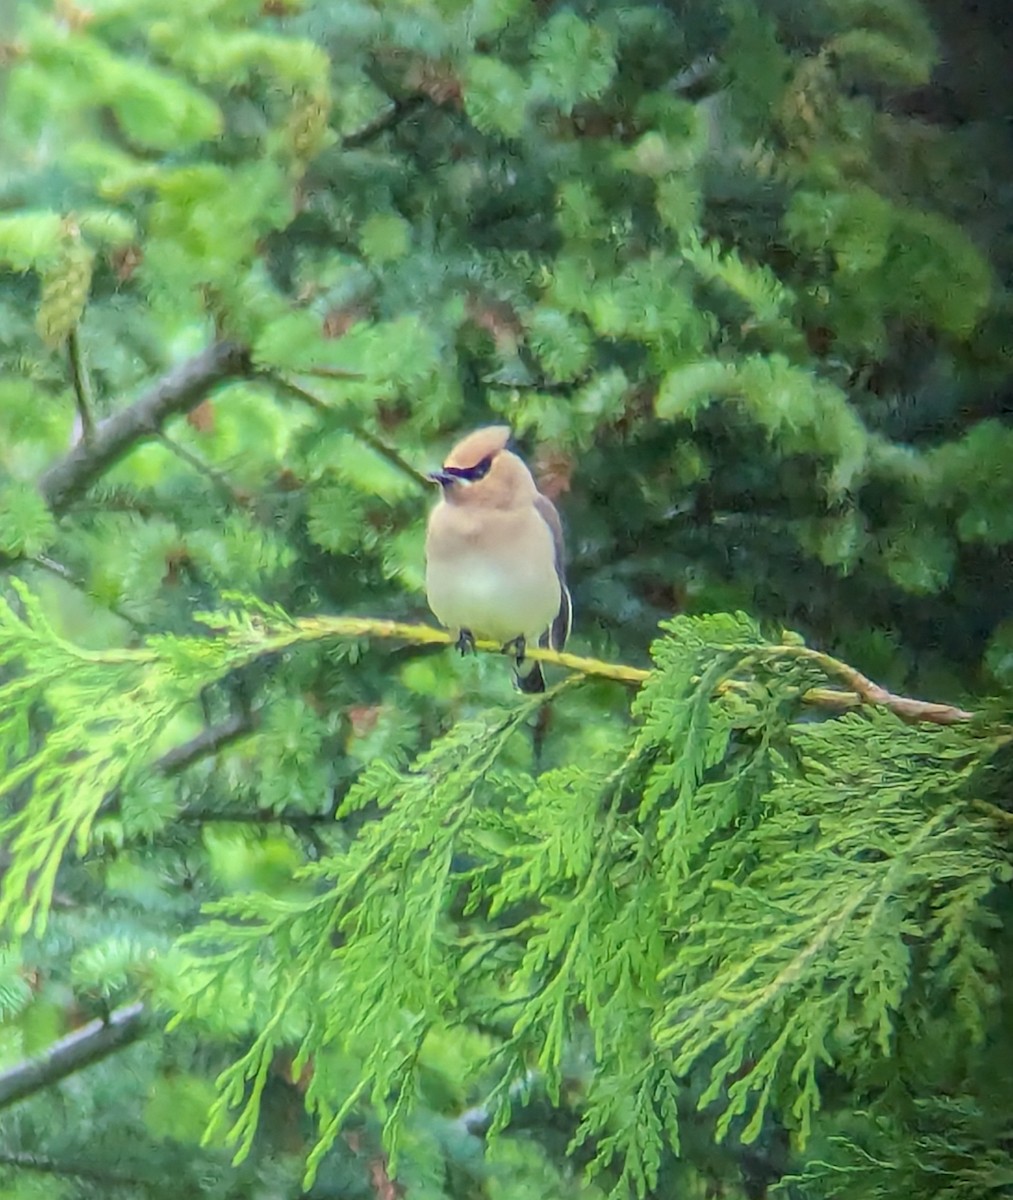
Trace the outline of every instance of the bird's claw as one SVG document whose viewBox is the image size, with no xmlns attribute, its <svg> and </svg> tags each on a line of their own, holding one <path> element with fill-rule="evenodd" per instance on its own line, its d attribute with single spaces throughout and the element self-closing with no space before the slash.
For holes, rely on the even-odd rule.
<svg viewBox="0 0 1013 1200">
<path fill-rule="evenodd" d="M 505 654 L 510 654 L 514 655 L 516 663 L 519 667 L 523 662 L 525 657 L 526 647 L 526 639 L 523 634 L 503 644 L 502 651 Z"/>
<path fill-rule="evenodd" d="M 475 642 L 474 636 L 470 630 L 462 628 L 459 632 L 455 647 L 462 657 L 469 653 L 476 653 Z"/>
</svg>

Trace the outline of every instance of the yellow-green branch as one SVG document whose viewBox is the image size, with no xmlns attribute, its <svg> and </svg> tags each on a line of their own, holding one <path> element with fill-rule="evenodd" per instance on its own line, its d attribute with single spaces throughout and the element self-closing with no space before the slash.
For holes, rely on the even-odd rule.
<svg viewBox="0 0 1013 1200">
<path fill-rule="evenodd" d="M 248 624 L 217 623 L 214 613 L 202 617 L 210 630 L 238 652 L 232 665 L 299 644 L 332 639 L 342 641 L 389 639 L 416 645 L 452 646 L 457 640 L 448 631 L 430 626 L 367 617 L 317 616 L 292 619 L 281 613 L 266 612 L 251 616 Z M 749 664 L 788 658 L 808 661 L 826 676 L 842 681 L 844 688 L 813 686 L 802 695 L 805 703 L 838 711 L 868 705 L 887 709 L 904 721 L 948 725 L 969 722 L 974 714 L 956 706 L 898 695 L 874 683 L 855 668 L 822 652 L 795 643 L 744 648 L 733 675 Z M 532 646 L 525 654 L 533 660 L 559 667 L 576 675 L 605 679 L 637 688 L 651 677 L 651 670 Z M 125 665 L 151 662 L 159 658 L 158 648 L 151 644 L 129 649 L 86 650 L 58 639 L 64 651 L 90 662 Z M 494 641 L 476 640 L 475 650 L 500 655 L 504 648 Z M 726 678 L 716 688 L 720 693 L 742 685 L 739 679 Z M 717 647 L 732 652 L 738 647 Z"/>
<path fill-rule="evenodd" d="M 806 703 L 838 710 L 870 705 L 886 708 L 905 721 L 947 725 L 971 721 L 973 714 L 954 705 L 920 700 L 895 694 L 875 684 L 857 670 L 827 654 L 802 646 L 767 646 L 750 652 L 743 658 L 763 660 L 789 657 L 808 660 L 825 674 L 847 685 L 846 691 L 822 686 L 810 689 L 802 696 Z M 370 618 L 323 616 L 297 619 L 288 630 L 273 632 L 265 649 L 279 649 L 286 645 L 331 638 L 349 640 L 377 638 L 397 640 L 418 645 L 453 645 L 456 639 L 447 631 L 430 626 Z M 637 687 L 651 676 L 650 670 L 588 657 L 531 646 L 525 654 L 532 659 L 587 676 L 611 680 Z M 474 647 L 481 652 L 503 653 L 500 644 L 486 640 L 477 640 Z"/>
</svg>

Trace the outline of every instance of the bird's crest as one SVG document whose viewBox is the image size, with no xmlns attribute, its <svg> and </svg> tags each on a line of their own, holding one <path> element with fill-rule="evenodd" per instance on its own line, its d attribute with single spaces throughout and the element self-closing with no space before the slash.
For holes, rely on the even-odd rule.
<svg viewBox="0 0 1013 1200">
<path fill-rule="evenodd" d="M 457 443 L 448 454 L 444 464 L 445 468 L 471 468 L 487 457 L 494 456 L 505 449 L 511 436 L 510 427 L 503 425 L 479 428 Z"/>
</svg>

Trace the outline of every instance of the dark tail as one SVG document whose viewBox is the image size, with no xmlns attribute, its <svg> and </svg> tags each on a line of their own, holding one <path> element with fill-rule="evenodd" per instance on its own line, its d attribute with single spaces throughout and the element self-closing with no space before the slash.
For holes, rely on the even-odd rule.
<svg viewBox="0 0 1013 1200">
<path fill-rule="evenodd" d="M 515 680 L 520 692 L 530 694 L 544 693 L 546 686 L 540 663 L 532 660 L 527 660 L 515 670 Z"/>
</svg>

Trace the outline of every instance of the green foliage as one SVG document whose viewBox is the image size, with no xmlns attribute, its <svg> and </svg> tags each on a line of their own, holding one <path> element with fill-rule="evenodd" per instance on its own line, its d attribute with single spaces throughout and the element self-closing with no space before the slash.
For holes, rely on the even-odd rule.
<svg viewBox="0 0 1013 1200">
<path fill-rule="evenodd" d="M 664 378 L 655 404 L 659 418 L 683 417 L 692 420 L 716 399 L 722 396 L 737 399 L 760 428 L 789 453 L 827 456 L 834 465 L 827 479 L 827 490 L 835 497 L 853 486 L 864 467 L 867 451 L 865 430 L 837 387 L 814 379 L 809 373 L 792 366 L 783 356 L 752 357 L 731 365 L 713 361 L 679 367 Z"/>
<path fill-rule="evenodd" d="M 10 947 L 5 947 L 0 953 L 0 1020 L 7 1022 L 16 1017 L 28 1004 L 31 998 L 31 991 L 21 973 L 21 964 L 17 956 L 11 952 Z"/>
<path fill-rule="evenodd" d="M 1011 1182 L 1008 1160 L 1000 1148 L 1008 1134 L 1008 1124 L 989 1117 L 974 1096 L 957 1095 L 917 1099 L 907 1125 L 898 1127 L 884 1113 L 857 1114 L 865 1119 L 865 1135 L 853 1140 L 841 1134 L 833 1140 L 841 1162 L 829 1177 L 818 1163 L 803 1174 L 784 1180 L 785 1190 L 794 1185 L 805 1187 L 807 1196 L 884 1200 L 902 1194 L 930 1194 L 942 1200 L 985 1200 L 1008 1189 Z"/>
<path fill-rule="evenodd" d="M 1008 1185 L 1008 1098 L 992 1067 L 1008 1058 L 1010 541 L 1008 138 L 987 107 L 989 50 L 970 11 L 958 46 L 916 0 L 545 6 L 519 0 L 101 2 L 20 7 L 5 33 L 0 224 L 0 796 L 5 954 L 0 961 L 0 1071 L 120 1003 L 142 997 L 156 1017 L 145 1039 L 3 1113 L 0 1192 L 81 1200 L 295 1195 L 308 1162 L 317 1193 L 367 1200 L 403 1189 L 436 1200 L 764 1194 L 781 1177 L 786 1195 L 975 1195 Z M 564 681 L 542 705 L 513 694 L 505 664 L 373 640 L 347 613 L 412 622 L 423 617 L 424 478 L 464 428 L 506 420 L 566 522 L 577 652 L 643 665 L 661 620 L 651 679 L 634 701 L 604 681 Z M 799 626 L 807 640 L 900 692 L 952 699 L 982 714 L 971 727 L 917 726 L 825 694 L 844 668 L 761 624 Z M 250 370 L 181 395 L 170 372 L 225 336 L 250 349 Z M 106 457 L 89 427 L 115 429 L 155 396 L 175 405 Z M 87 467 L 80 489 L 50 505 L 47 479 L 69 459 Z M 933 81 L 942 56 L 953 98 Z"/>
<path fill-rule="evenodd" d="M 782 316 L 792 301 L 791 294 L 767 267 L 751 267 L 744 262 L 736 251 L 732 250 L 722 254 L 717 246 L 687 243 L 682 249 L 686 259 L 705 280 L 720 283 L 744 302 L 758 322 L 768 324 Z"/>
<path fill-rule="evenodd" d="M 29 94 L 43 79 L 67 110 L 76 105 L 109 105 L 128 139 L 149 149 L 179 150 L 217 135 L 221 129 L 221 114 L 210 98 L 168 73 L 158 71 L 152 64 L 135 62 L 111 52 L 103 42 L 77 32 L 71 38 L 50 18 L 41 17 L 32 21 L 28 46 L 34 73 L 21 77 Z"/>
<path fill-rule="evenodd" d="M 52 515 L 35 488 L 29 484 L 12 482 L 0 487 L 0 553 L 13 556 L 34 556 L 43 551 L 55 538 L 55 524 Z"/>
<path fill-rule="evenodd" d="M 846 65 L 865 71 L 875 80 L 901 87 L 913 87 L 926 83 L 938 55 L 936 38 L 923 10 L 911 0 L 833 0 L 829 7 L 839 22 L 854 25 L 831 41 L 830 45 L 834 53 L 844 59 Z"/>
<path fill-rule="evenodd" d="M 475 55 L 468 62 L 464 83 L 464 101 L 467 114 L 476 129 L 486 134 L 497 134 L 512 138 L 518 136 L 524 128 L 527 87 L 522 77 L 505 63 L 489 56 Z"/>
<path fill-rule="evenodd" d="M 1013 541 L 1013 514 L 1010 476 L 1007 468 L 1013 448 L 1013 432 L 998 421 L 983 421 L 961 439 L 939 447 L 929 457 L 929 468 L 939 483 L 939 493 L 956 510 L 957 530 L 961 540 L 1000 544 Z"/>
<path fill-rule="evenodd" d="M 50 212 L 39 212 L 4 216 L 0 221 L 0 256 L 5 264 L 18 271 L 24 271 L 54 258 L 57 254 L 62 224 L 61 214 Z"/>
<path fill-rule="evenodd" d="M 989 270 L 972 243 L 947 223 L 940 222 L 933 214 L 904 211 L 865 188 L 831 196 L 798 192 L 786 221 L 790 236 L 814 250 L 825 247 L 833 256 L 842 300 L 852 311 L 838 315 L 829 310 L 826 317 L 854 328 L 856 337 L 865 337 L 859 305 L 869 306 L 870 298 L 878 298 L 874 308 L 887 316 L 908 317 L 917 312 L 945 333 L 966 337 L 978 322 L 988 300 L 990 288 Z"/>
<path fill-rule="evenodd" d="M 535 311 L 532 315 L 528 338 L 529 344 L 552 383 L 576 378 L 585 372 L 591 361 L 592 344 L 585 327 L 569 320 L 565 314 L 550 308 L 543 308 Z"/>
<path fill-rule="evenodd" d="M 551 16 L 535 40 L 533 51 L 534 68 L 533 87 L 537 95 L 550 99 L 564 112 L 569 112 L 579 100 L 598 98 L 609 85 L 615 71 L 615 59 L 610 37 L 606 32 L 583 21 L 573 13 L 563 11 Z"/>
<path fill-rule="evenodd" d="M 302 867 L 290 849 L 273 884 L 263 857 L 229 876 L 233 891 L 183 943 L 193 956 L 172 989 L 178 1020 L 198 1021 L 237 994 L 259 997 L 253 1044 L 221 1077 L 208 1137 L 232 1142 L 241 1161 L 251 1150 L 272 1061 L 294 1044 L 294 1072 L 313 1067 L 304 1098 L 320 1129 L 306 1168 L 309 1185 L 350 1114 L 369 1096 L 382 1118 L 393 1169 L 419 1087 L 420 1064 L 428 1040 L 473 1025 L 501 1027 L 503 1037 L 473 1069 L 496 1080 L 487 1102 L 494 1128 L 508 1123 L 516 1075 L 532 1068 L 558 1104 L 573 1040 L 583 1035 L 595 1068 L 583 1083 L 582 1119 L 572 1144 L 593 1143 L 595 1167 L 616 1169 L 615 1195 L 654 1190 L 666 1151 L 678 1152 L 680 1079 L 700 1077 L 699 1108 L 717 1105 L 716 1137 L 757 1138 L 773 1110 L 805 1146 L 821 1105 L 821 1077 L 831 1068 L 862 1087 L 896 1051 L 897 1028 L 930 1025 L 951 1008 L 972 1045 L 984 1040 L 994 1019 L 998 962 L 990 945 L 992 892 L 1013 870 L 994 842 L 991 818 L 974 815 L 972 781 L 981 752 L 974 733 L 906 728 L 891 716 L 871 714 L 800 723 L 797 712 L 820 672 L 794 638 L 772 644 L 743 616 L 674 619 L 654 648 L 655 670 L 633 704 L 630 737 L 589 762 L 567 761 L 532 778 L 517 753 L 540 696 L 461 722 L 408 765 L 374 759 L 343 797 L 337 820 L 378 811 L 347 844 Z M 34 647 L 16 686 L 48 702 L 55 722 L 42 748 L 32 751 L 14 725 L 6 731 L 9 787 L 33 776 L 32 797 L 6 829 L 14 855 L 2 902 L 43 923 L 57 864 L 76 832 L 79 854 L 98 806 L 128 778 L 170 712 L 230 668 L 325 632 L 265 609 L 206 617 L 218 634 L 209 640 L 154 639 L 138 651 L 86 656 L 56 639 L 24 592 L 27 622 L 6 609 L 3 639 L 10 655 Z M 287 788 L 261 793 L 265 805 L 310 805 L 326 784 L 312 775 L 325 730 L 305 704 L 274 709 L 258 745 Z M 116 937 L 77 958 L 78 983 L 115 987 L 135 952 Z M 574 694 L 571 680 L 554 689 L 562 705 Z M 90 746 L 88 755 L 66 756 L 69 744 Z"/>
</svg>

